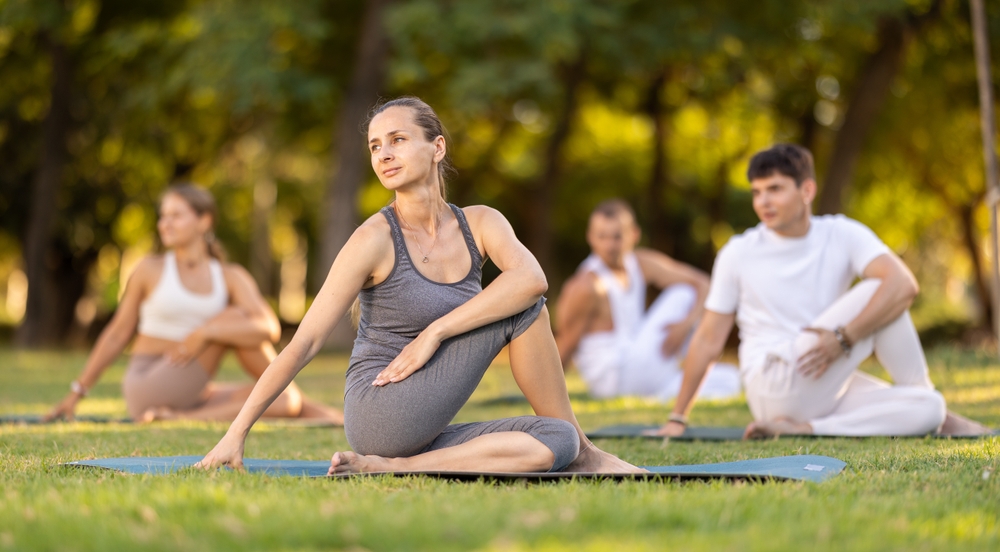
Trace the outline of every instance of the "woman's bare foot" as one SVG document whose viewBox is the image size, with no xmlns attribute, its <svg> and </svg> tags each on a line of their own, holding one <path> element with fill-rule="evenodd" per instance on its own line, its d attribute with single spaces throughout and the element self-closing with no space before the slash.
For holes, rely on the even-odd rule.
<svg viewBox="0 0 1000 552">
<path fill-rule="evenodd" d="M 331 460 L 331 466 L 328 471 L 328 475 L 379 472 L 391 472 L 400 468 L 398 459 L 390 459 L 373 455 L 360 455 L 353 452 L 347 451 L 334 453 Z"/>
<path fill-rule="evenodd" d="M 144 412 L 139 422 L 144 423 L 148 423 L 161 420 L 170 420 L 178 418 L 177 414 L 169 407 L 162 406 L 160 407 L 151 407 Z"/>
<path fill-rule="evenodd" d="M 944 436 L 972 436 L 985 435 L 993 433 L 992 429 L 984 425 L 949 411 L 948 411 L 944 422 L 938 430 L 938 434 Z"/>
<path fill-rule="evenodd" d="M 647 471 L 628 463 L 613 455 L 599 449 L 592 443 L 588 443 L 578 455 L 576 459 L 566 468 L 562 471 L 568 472 L 587 473 L 646 473 Z"/>
<path fill-rule="evenodd" d="M 771 437 L 776 437 L 782 435 L 808 435 L 813 433 L 813 429 L 810 424 L 803 422 L 797 422 L 789 418 L 780 417 L 773 420 L 765 421 L 756 421 L 749 424 L 744 433 L 743 439 L 755 439 Z"/>
</svg>

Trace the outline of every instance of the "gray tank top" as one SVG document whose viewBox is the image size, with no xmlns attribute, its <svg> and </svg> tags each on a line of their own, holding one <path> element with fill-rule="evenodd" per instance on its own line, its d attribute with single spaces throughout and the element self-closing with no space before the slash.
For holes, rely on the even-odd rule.
<svg viewBox="0 0 1000 552">
<path fill-rule="evenodd" d="M 427 278 L 416 269 L 405 244 L 401 228 L 391 205 L 380 210 L 390 225 L 394 245 L 395 265 L 386 280 L 370 288 L 362 290 L 359 295 L 361 313 L 357 336 L 355 340 L 348 372 L 367 367 L 382 369 L 411 341 L 430 324 L 458 307 L 482 291 L 482 269 L 483 261 L 462 209 L 448 203 L 454 213 L 465 239 L 472 261 L 468 274 L 460 281 L 453 283 L 438 283 Z"/>
</svg>

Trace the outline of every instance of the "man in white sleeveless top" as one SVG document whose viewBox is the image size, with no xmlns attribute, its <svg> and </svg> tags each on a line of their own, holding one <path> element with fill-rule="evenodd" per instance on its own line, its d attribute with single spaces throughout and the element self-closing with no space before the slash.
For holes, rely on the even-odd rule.
<svg viewBox="0 0 1000 552">
<path fill-rule="evenodd" d="M 610 200 L 599 205 L 590 216 L 587 237 L 592 253 L 563 287 L 557 304 L 556 339 L 564 367 L 572 359 L 588 386 L 591 395 L 602 398 L 624 395 L 640 395 L 666 400 L 677 395 L 683 375 L 679 365 L 679 359 L 692 329 L 703 311 L 702 304 L 708 289 L 708 279 L 704 273 L 654 250 L 636 247 L 640 234 L 632 209 L 622 200 Z M 705 397 L 727 397 L 740 393 L 738 371 L 733 366 L 720 366 L 707 381 L 701 392 Z M 663 290 L 646 312 L 646 283 Z"/>
<path fill-rule="evenodd" d="M 983 433 L 987 428 L 946 411 L 945 400 L 930 381 L 926 361 L 908 310 L 919 289 L 914 277 L 904 263 L 867 227 L 842 215 L 811 216 L 811 204 L 817 191 L 811 153 L 802 147 L 782 144 L 754 155 L 748 168 L 754 209 L 762 223 L 731 239 L 717 256 L 703 316 L 684 362 L 685 378 L 669 421 L 659 432 L 668 436 L 682 434 L 695 395 L 713 359 L 720 354 L 734 322 L 740 327 L 740 363 L 748 404 L 755 421 L 748 426 L 744 437 L 762 437 L 789 434 L 872 436 L 877 435 L 920 435 L 940 431 L 951 434 Z M 859 364 L 874 353 L 893 380 L 893 385 L 857 370 Z"/>
</svg>

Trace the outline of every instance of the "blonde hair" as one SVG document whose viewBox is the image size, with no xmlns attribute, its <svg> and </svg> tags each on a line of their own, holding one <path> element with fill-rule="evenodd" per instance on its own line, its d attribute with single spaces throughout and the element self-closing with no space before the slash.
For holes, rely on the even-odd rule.
<svg viewBox="0 0 1000 552">
<path fill-rule="evenodd" d="M 190 183 L 180 183 L 169 186 L 160 197 L 159 202 L 162 206 L 163 199 L 169 195 L 176 195 L 185 201 L 198 216 L 210 215 L 212 222 L 212 228 L 204 235 L 208 252 L 212 257 L 223 263 L 226 259 L 226 254 L 223 247 L 216 238 L 213 229 L 217 219 L 218 209 L 214 198 L 209 191 Z"/>
</svg>

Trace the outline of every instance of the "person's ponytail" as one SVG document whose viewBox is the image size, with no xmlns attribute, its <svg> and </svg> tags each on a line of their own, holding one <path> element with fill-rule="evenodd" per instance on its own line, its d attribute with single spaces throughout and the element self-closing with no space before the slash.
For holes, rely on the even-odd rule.
<svg viewBox="0 0 1000 552">
<path fill-rule="evenodd" d="M 214 231 L 209 231 L 205 236 L 207 250 L 210 256 L 222 263 L 226 262 L 227 256 L 225 251 L 222 245 L 215 236 Z"/>
</svg>

